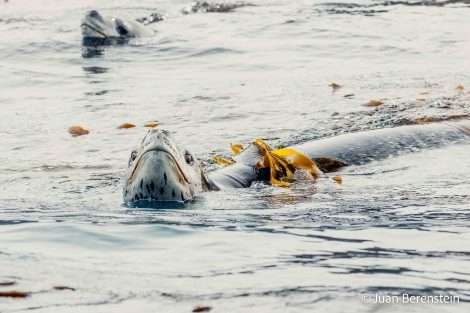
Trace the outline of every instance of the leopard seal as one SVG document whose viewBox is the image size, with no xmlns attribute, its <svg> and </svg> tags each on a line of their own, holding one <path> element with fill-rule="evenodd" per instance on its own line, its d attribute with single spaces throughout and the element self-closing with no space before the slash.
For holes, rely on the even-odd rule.
<svg viewBox="0 0 470 313">
<path fill-rule="evenodd" d="M 124 179 L 123 197 L 126 203 L 142 200 L 173 201 L 184 201 L 190 199 L 203 191 L 200 166 L 196 158 L 187 150 L 176 142 L 168 131 L 152 129 L 146 135 L 143 139 L 139 147 L 134 148 L 131 153 Z"/>
<path fill-rule="evenodd" d="M 176 142 L 167 130 L 153 129 L 147 133 L 139 147 L 133 148 L 123 180 L 123 196 L 125 204 L 141 200 L 184 202 L 193 198 L 204 191 L 232 188 L 241 188 L 250 187 L 254 181 L 269 181 L 269 169 L 256 167 L 260 157 L 255 150 L 247 148 L 239 155 L 235 164 L 205 174 L 195 156 L 185 148 Z M 465 120 L 460 122 L 405 126 L 345 134 L 292 146 L 291 148 L 302 153 L 312 159 L 323 158 L 332 158 L 349 165 L 361 165 L 375 160 L 379 160 L 432 147 L 440 147 L 454 143 L 470 143 L 470 120 Z"/>
<path fill-rule="evenodd" d="M 103 16 L 96 10 L 91 10 L 81 19 L 81 30 L 84 38 L 114 39 L 150 37 L 154 35 L 154 32 L 142 24 L 136 21 L 128 20 L 112 17 Z"/>
</svg>

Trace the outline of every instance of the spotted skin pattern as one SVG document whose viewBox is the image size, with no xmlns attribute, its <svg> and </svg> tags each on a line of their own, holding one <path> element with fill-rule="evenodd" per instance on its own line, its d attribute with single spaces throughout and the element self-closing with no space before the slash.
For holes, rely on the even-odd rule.
<svg viewBox="0 0 470 313">
<path fill-rule="evenodd" d="M 192 198 L 203 191 L 250 187 L 254 181 L 269 181 L 271 176 L 261 169 L 255 168 L 260 157 L 247 148 L 239 155 L 236 163 L 216 171 L 204 174 L 193 155 L 175 142 L 167 131 L 161 130 L 150 130 L 139 147 L 133 150 L 124 179 L 124 199 L 126 203 L 142 200 L 173 201 L 183 202 Z M 363 132 L 346 134 L 334 137 L 322 139 L 293 146 L 292 149 L 299 151 L 312 159 L 319 158 L 332 158 L 351 165 L 360 165 L 376 160 L 380 160 L 405 153 L 411 153 L 424 148 L 439 147 L 459 142 L 468 143 L 470 132 L 470 120 L 466 119 L 451 123 L 433 123 L 425 125 L 396 127 Z"/>
<path fill-rule="evenodd" d="M 140 146 L 133 149 L 124 178 L 124 182 L 123 195 L 125 203 L 130 203 L 142 200 L 165 201 L 174 201 L 183 202 L 194 198 L 198 193 L 202 192 L 201 175 L 199 164 L 193 155 L 183 147 L 177 144 L 168 131 L 157 129 L 151 129 L 144 138 Z"/>
</svg>

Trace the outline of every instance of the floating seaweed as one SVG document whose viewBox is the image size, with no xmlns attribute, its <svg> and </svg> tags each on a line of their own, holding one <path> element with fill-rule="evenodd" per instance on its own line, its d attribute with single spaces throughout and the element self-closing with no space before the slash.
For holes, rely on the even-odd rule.
<svg viewBox="0 0 470 313">
<path fill-rule="evenodd" d="M 89 133 L 89 130 L 82 128 L 84 127 L 78 126 L 73 126 L 69 127 L 69 133 L 73 135 L 74 136 L 78 136 L 85 135 Z"/>
<path fill-rule="evenodd" d="M 125 123 L 123 124 L 119 126 L 118 125 L 118 129 L 125 129 L 132 128 L 136 127 L 136 125 L 129 123 Z"/>
</svg>

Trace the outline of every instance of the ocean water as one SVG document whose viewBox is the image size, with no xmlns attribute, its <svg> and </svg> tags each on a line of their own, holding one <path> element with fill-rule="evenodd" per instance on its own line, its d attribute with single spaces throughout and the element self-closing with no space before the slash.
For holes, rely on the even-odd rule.
<svg viewBox="0 0 470 313">
<path fill-rule="evenodd" d="M 350 132 L 415 123 L 421 119 L 440 120 L 470 115 L 470 30 L 468 1 L 298 1 L 261 0 L 227 13 L 182 14 L 180 10 L 191 5 L 190 1 L 43 1 L 11 0 L 0 5 L 0 283 L 15 282 L 10 286 L 0 286 L 0 293 L 15 290 L 30 293 L 27 298 L 0 297 L 0 312 L 190 312 L 203 305 L 217 312 L 468 312 L 470 304 L 470 180 L 469 145 L 457 144 L 422 151 L 341 170 L 342 184 L 336 184 L 328 173 L 312 184 L 298 184 L 289 189 L 258 184 L 250 188 L 206 193 L 179 208 L 131 208 L 122 204 L 122 177 L 132 147 L 147 133 L 144 124 L 158 122 L 211 169 L 219 167 L 211 162 L 212 155 L 231 156 L 230 143 L 247 144 L 258 136 L 277 147 Z M 166 20 L 148 25 L 156 35 L 110 46 L 84 47 L 80 30 L 80 18 L 92 8 L 106 15 L 137 19 L 157 12 L 166 15 Z M 454 303 L 405 303 L 405 296 L 452 297 Z M 72 137 L 67 129 L 78 124 L 91 131 L 88 135 Z M 376 108 L 363 105 L 371 100 L 385 102 Z M 135 123 L 135 128 L 117 129 L 123 123 Z M 333 90 L 332 81 L 344 87 Z M 74 289 L 57 290 L 58 285 Z"/>
</svg>

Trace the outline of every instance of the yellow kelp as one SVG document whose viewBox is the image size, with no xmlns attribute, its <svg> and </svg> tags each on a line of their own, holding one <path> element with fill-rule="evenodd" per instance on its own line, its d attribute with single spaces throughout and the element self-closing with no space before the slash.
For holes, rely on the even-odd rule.
<svg viewBox="0 0 470 313">
<path fill-rule="evenodd" d="M 159 123 L 148 123 L 144 125 L 144 127 L 153 128 L 159 125 Z"/>
<path fill-rule="evenodd" d="M 243 151 L 243 146 L 240 144 L 234 144 L 230 143 L 230 145 L 232 150 L 236 155 Z"/>
<path fill-rule="evenodd" d="M 264 143 L 262 139 L 258 138 L 253 144 L 258 147 L 261 151 L 262 155 L 261 159 L 256 163 L 255 168 L 265 168 L 270 167 L 270 183 L 275 184 L 285 187 L 289 186 L 291 184 L 276 179 L 278 173 L 281 172 L 283 168 L 287 169 L 287 167 L 284 167 L 272 157 L 269 152 L 273 150 L 270 146 Z M 285 162 L 284 163 L 285 166 Z"/>
<path fill-rule="evenodd" d="M 119 129 L 125 129 L 132 128 L 136 127 L 136 125 L 129 123 L 125 123 L 117 127 Z"/>
<path fill-rule="evenodd" d="M 269 168 L 270 176 L 270 183 L 285 187 L 291 186 L 289 182 L 296 180 L 313 180 L 324 171 L 329 172 L 348 164 L 329 158 L 320 158 L 313 160 L 304 154 L 291 148 L 274 149 L 266 143 L 261 138 L 257 138 L 247 149 L 243 150 L 243 154 L 245 161 L 237 160 L 240 162 L 244 162 L 248 160 L 248 163 L 252 164 L 257 168 Z M 235 161 L 215 156 L 212 159 L 220 164 L 229 165 L 235 163 Z M 230 145 L 235 154 L 239 154 L 242 148 L 242 145 Z M 320 163 L 317 165 L 316 160 Z"/>
<path fill-rule="evenodd" d="M 309 171 L 313 175 L 318 175 L 322 173 L 320 169 L 317 167 L 316 163 L 307 156 L 300 152 L 293 149 L 287 148 L 280 149 L 271 151 L 271 155 L 272 154 L 280 158 L 286 162 L 290 165 L 297 169 L 300 168 Z"/>
<path fill-rule="evenodd" d="M 85 135 L 89 133 L 89 130 L 83 128 L 83 127 L 76 125 L 78 126 L 73 126 L 69 127 L 69 133 L 73 135 L 74 136 L 78 136 Z"/>
<path fill-rule="evenodd" d="M 316 176 L 322 173 L 322 172 L 315 163 L 307 156 L 300 152 L 290 148 L 286 148 L 274 150 L 261 139 L 257 139 L 253 144 L 257 146 L 263 153 L 263 155 L 256 165 L 257 168 L 263 168 L 270 167 L 270 183 L 286 187 L 290 185 L 283 180 L 293 181 L 296 171 L 305 171 L 312 176 L 303 174 L 302 177 L 312 177 L 309 179 L 313 179 Z"/>
<path fill-rule="evenodd" d="M 342 184 L 342 180 L 341 176 L 336 175 L 338 176 L 334 176 L 333 175 L 332 180 L 339 184 Z"/>
<path fill-rule="evenodd" d="M 235 163 L 235 161 L 226 159 L 221 157 L 214 156 L 213 158 L 212 156 L 212 160 L 213 160 L 220 164 L 226 165 L 230 165 Z"/>
</svg>

